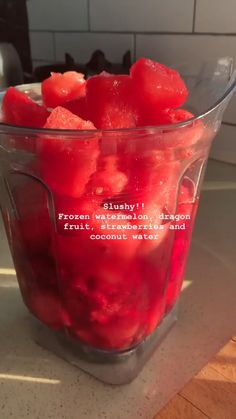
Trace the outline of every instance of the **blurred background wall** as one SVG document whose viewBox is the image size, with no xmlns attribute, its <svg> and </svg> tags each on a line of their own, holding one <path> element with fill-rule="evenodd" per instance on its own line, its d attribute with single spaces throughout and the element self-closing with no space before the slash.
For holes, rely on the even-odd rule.
<svg viewBox="0 0 236 419">
<path fill-rule="evenodd" d="M 65 52 L 70 53 L 77 62 L 87 62 L 90 58 L 92 52 L 98 48 L 104 51 L 108 60 L 115 62 L 121 61 L 123 55 L 127 50 L 131 51 L 133 59 L 143 56 L 153 58 L 170 65 L 182 61 L 200 60 L 224 56 L 232 56 L 236 60 L 236 0 L 69 0 L 28 0 L 27 4 L 30 35 L 31 52 L 34 67 L 40 65 L 64 60 Z M 215 143 L 212 155 L 218 158 L 236 163 L 236 100 L 234 97 L 224 119 L 224 123 L 218 139 Z"/>
</svg>

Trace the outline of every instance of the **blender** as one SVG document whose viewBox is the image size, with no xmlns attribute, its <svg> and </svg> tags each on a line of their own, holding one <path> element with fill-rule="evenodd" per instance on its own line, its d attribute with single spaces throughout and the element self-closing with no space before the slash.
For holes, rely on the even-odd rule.
<svg viewBox="0 0 236 419">
<path fill-rule="evenodd" d="M 123 129 L 87 131 L 36 129 L 0 124 L 0 206 L 23 300 L 32 315 L 32 337 L 42 346 L 106 383 L 123 384 L 133 380 L 177 320 L 177 309 L 205 169 L 212 142 L 220 127 L 224 112 L 235 89 L 236 81 L 232 60 L 224 56 L 216 61 L 178 67 L 190 92 L 185 108 L 197 115 L 187 121 L 171 125 Z M 40 84 L 18 85 L 19 89 L 41 103 Z M 105 173 L 108 178 L 115 163 L 116 170 L 116 183 L 111 187 L 100 188 L 98 179 Z M 102 168 L 95 168 L 98 154 L 102 163 Z"/>
</svg>

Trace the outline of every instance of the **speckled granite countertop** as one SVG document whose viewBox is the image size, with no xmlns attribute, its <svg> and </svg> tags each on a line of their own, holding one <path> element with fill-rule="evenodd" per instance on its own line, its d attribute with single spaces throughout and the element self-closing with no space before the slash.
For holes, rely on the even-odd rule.
<svg viewBox="0 0 236 419">
<path fill-rule="evenodd" d="M 200 370 L 235 332 L 236 259 L 235 255 L 236 235 L 236 167 L 211 161 L 209 165 L 192 244 L 185 284 L 180 300 L 179 321 L 137 378 L 132 384 L 119 387 L 108 386 L 101 383 L 36 345 L 32 340 L 29 333 L 30 325 L 30 317 L 20 299 L 11 259 L 6 242 L 2 224 L 0 223 L 0 398 L 0 419 L 100 419 L 150 419 L 192 377 Z"/>
</svg>

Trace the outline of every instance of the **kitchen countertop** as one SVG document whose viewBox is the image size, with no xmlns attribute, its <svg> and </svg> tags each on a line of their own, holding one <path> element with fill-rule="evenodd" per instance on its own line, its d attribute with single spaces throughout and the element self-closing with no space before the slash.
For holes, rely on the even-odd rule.
<svg viewBox="0 0 236 419">
<path fill-rule="evenodd" d="M 186 278 L 180 300 L 179 320 L 170 333 L 133 383 L 123 386 L 113 386 L 105 385 L 35 344 L 29 333 L 31 325 L 30 316 L 20 299 L 12 262 L 1 223 L 0 227 L 0 334 L 1 338 L 0 353 L 0 419 L 7 419 L 51 419 L 136 419 L 140 418 L 151 419 L 222 347 L 235 334 L 236 278 L 236 224 L 235 220 L 236 208 L 236 166 L 210 161 L 207 172 L 191 248 Z"/>
</svg>

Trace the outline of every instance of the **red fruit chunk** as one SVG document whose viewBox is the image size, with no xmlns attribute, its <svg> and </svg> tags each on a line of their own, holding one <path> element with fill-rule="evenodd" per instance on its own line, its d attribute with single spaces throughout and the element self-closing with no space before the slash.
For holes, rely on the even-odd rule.
<svg viewBox="0 0 236 419">
<path fill-rule="evenodd" d="M 155 61 L 141 57 L 131 68 L 131 72 L 130 72 L 135 88 L 140 100 L 144 107 L 147 105 L 154 106 L 158 108 L 174 108 L 182 106 L 188 95 L 187 87 L 177 71 Z"/>
<path fill-rule="evenodd" d="M 21 174 L 13 174 L 8 177 L 8 184 L 11 191 L 11 195 L 18 215 L 17 221 L 19 219 L 18 223 L 21 236 L 21 240 L 29 252 L 36 254 L 45 250 L 48 254 L 49 250 L 48 249 L 51 237 L 51 224 L 48 207 L 48 194 L 46 188 L 32 177 Z"/>
<path fill-rule="evenodd" d="M 25 93 L 21 92 L 14 87 L 10 87 L 6 92 L 3 98 L 2 108 L 3 118 L 3 122 L 14 125 L 21 126 L 36 128 L 42 128 L 50 114 L 45 107 L 39 105 L 28 97 Z"/>
<path fill-rule="evenodd" d="M 51 138 L 45 137 L 40 138 L 38 145 L 39 149 L 40 164 L 44 180 L 53 191 L 61 195 L 69 196 L 77 198 L 81 196 L 90 177 L 95 171 L 98 154 L 98 138 L 88 133 L 86 136 L 69 140 L 68 138 L 55 136 Z M 94 129 L 94 125 L 89 121 L 85 121 L 70 112 L 62 107 L 58 107 L 52 112 L 45 125 L 45 128 L 62 129 L 90 130 Z"/>
<path fill-rule="evenodd" d="M 61 305 L 59 298 L 56 294 L 49 292 L 34 291 L 31 296 L 30 301 L 30 308 L 34 315 L 40 320 L 47 325 L 55 329 L 59 329 L 65 326 L 70 325 L 70 321 L 67 314 Z"/>
<path fill-rule="evenodd" d="M 50 77 L 42 82 L 42 92 L 43 100 L 46 106 L 53 108 L 62 105 L 67 102 L 77 99 L 85 95 L 86 82 L 83 74 L 72 71 L 68 71 L 63 74 L 59 73 L 51 73 Z"/>
<path fill-rule="evenodd" d="M 167 130 L 162 134 L 162 138 L 159 144 L 158 144 L 160 149 L 163 148 L 163 149 L 168 148 L 174 149 L 175 155 L 176 153 L 177 158 L 181 160 L 192 155 L 193 151 L 192 147 L 200 141 L 204 141 L 204 132 L 205 128 L 202 122 L 198 120 L 195 121 L 185 126 L 171 130 Z M 181 149 L 179 153 L 179 149 Z"/>
<path fill-rule="evenodd" d="M 144 231 L 139 232 L 139 234 L 146 234 L 150 237 L 147 239 L 143 238 L 139 248 L 139 254 L 144 255 L 152 254 L 151 252 L 155 251 L 155 260 L 157 263 L 157 259 L 163 266 L 163 262 L 166 258 L 164 254 L 166 252 L 166 248 L 169 232 L 168 225 L 164 225 L 161 218 L 165 208 L 162 208 L 154 201 L 148 204 L 140 213 L 143 215 L 147 215 L 149 219 L 147 223 L 151 223 L 151 224 L 156 226 L 156 230 Z"/>
<path fill-rule="evenodd" d="M 57 106 L 51 113 L 44 126 L 44 128 L 49 129 L 55 129 L 78 130 L 91 130 L 96 129 L 92 123 L 93 122 L 87 121 L 86 121 L 75 115 L 63 107 Z"/>
<path fill-rule="evenodd" d="M 100 342 L 100 346 L 106 349 L 118 349 L 127 348 L 132 345 L 133 341 L 135 344 L 135 337 L 139 330 L 140 326 L 140 322 L 138 313 L 134 310 L 126 313 L 126 315 L 122 316 L 118 316 L 113 319 L 110 323 L 101 325 L 97 324 L 95 328 L 95 332 L 99 338 Z"/>
<path fill-rule="evenodd" d="M 102 197 L 102 199 L 116 195 L 122 192 L 128 182 L 128 178 L 122 171 L 118 170 L 117 165 L 117 157 L 113 155 L 114 156 L 110 156 L 102 157 L 98 163 L 100 166 L 100 170 L 96 171 L 92 176 L 87 186 L 86 191 L 90 194 Z"/>
<path fill-rule="evenodd" d="M 92 217 L 93 214 L 97 209 L 100 202 L 94 197 L 89 197 L 89 199 L 82 197 L 78 199 L 70 198 L 67 196 L 55 196 L 54 201 L 56 215 L 57 227 L 57 231 L 66 235 L 80 235 L 79 231 L 74 231 L 65 229 L 65 224 L 69 222 L 73 224 L 85 223 L 89 223 L 89 219 L 85 217 L 87 216 Z M 70 215 L 72 217 L 69 219 L 64 216 Z M 83 235 L 87 232 L 81 231 L 81 234 Z M 78 214 L 81 218 L 77 218 Z"/>
<path fill-rule="evenodd" d="M 121 167 L 127 176 L 129 180 L 124 192 L 130 197 L 130 200 L 145 204 L 145 209 L 154 203 L 162 209 L 167 205 L 170 212 L 174 210 L 173 206 L 175 202 L 176 187 L 181 173 L 181 164 L 177 161 L 171 161 L 171 157 L 163 150 L 158 150 L 153 149 L 149 150 L 142 150 L 142 153 L 130 153 L 129 157 L 124 158 L 120 160 Z"/>
<path fill-rule="evenodd" d="M 126 75 L 112 75 L 104 72 L 99 75 L 91 77 L 87 82 L 87 100 L 89 115 L 89 119 L 91 119 L 97 128 L 102 129 L 129 128 L 135 127 L 139 116 L 139 112 L 135 95 L 135 91 L 130 77 Z"/>
<path fill-rule="evenodd" d="M 151 106 L 146 108 L 140 120 L 140 125 L 158 125 L 177 124 L 184 121 L 188 120 L 194 117 L 194 115 L 186 110 L 182 109 L 158 109 L 155 107 L 151 107 Z"/>
<path fill-rule="evenodd" d="M 64 235 L 59 234 L 57 237 L 57 242 L 61 263 L 65 269 L 78 273 L 89 276 L 93 273 L 96 273 L 96 263 L 100 261 L 105 262 L 115 258 L 126 263 L 134 257 L 140 241 L 131 239 L 133 231 L 130 227 L 130 223 L 125 220 L 107 220 L 102 218 L 108 216 L 112 216 L 114 212 L 105 210 L 99 208 L 92 214 L 88 212 L 90 219 L 83 222 L 89 224 L 90 229 L 83 229 L 66 231 Z M 81 225 L 80 221 L 71 221 L 70 224 Z M 120 212 L 116 212 L 117 216 L 122 214 Z M 96 219 L 96 215 L 102 219 Z M 81 214 L 77 210 L 76 214 Z"/>
<path fill-rule="evenodd" d="M 183 121 L 188 120 L 194 117 L 194 115 L 190 112 L 184 109 L 168 109 L 164 110 L 160 113 L 163 119 L 164 124 L 165 123 L 172 124 L 176 124 Z"/>
<path fill-rule="evenodd" d="M 118 212 L 106 210 L 101 208 L 96 211 L 95 218 L 93 222 L 93 232 L 94 236 L 104 234 L 108 236 L 113 235 L 119 236 L 118 239 L 107 238 L 98 240 L 96 238 L 96 247 L 100 250 L 101 256 L 108 257 L 115 256 L 119 257 L 123 260 L 132 259 L 135 255 L 137 248 L 138 244 L 132 237 L 133 231 L 129 228 L 130 222 L 126 220 L 122 219 L 113 219 L 105 218 L 113 215 L 122 216 L 122 213 L 118 211 Z M 120 237 L 124 234 L 126 238 Z M 96 218 L 96 214 L 100 219 Z M 112 224 L 112 230 L 110 227 Z M 127 225 L 127 229 L 122 227 L 126 227 Z"/>
<path fill-rule="evenodd" d="M 88 114 L 86 97 L 82 97 L 78 99 L 73 101 L 68 102 L 63 104 L 63 107 L 67 109 L 74 114 L 85 120 L 87 120 L 89 119 Z"/>
<path fill-rule="evenodd" d="M 180 186 L 176 215 L 184 215 L 190 217 L 190 219 L 185 219 L 184 223 L 185 225 L 185 229 L 179 229 L 175 230 L 174 241 L 170 266 L 171 267 L 170 272 L 169 281 L 166 294 L 166 312 L 170 311 L 177 299 L 179 295 L 184 277 L 184 273 L 189 249 L 191 236 L 194 224 L 194 222 L 198 206 L 198 200 L 195 196 L 196 188 L 192 179 L 185 175 Z M 175 221 L 174 224 L 180 226 L 184 221 L 180 219 L 179 221 Z M 189 171 L 191 174 L 191 167 Z"/>
</svg>

